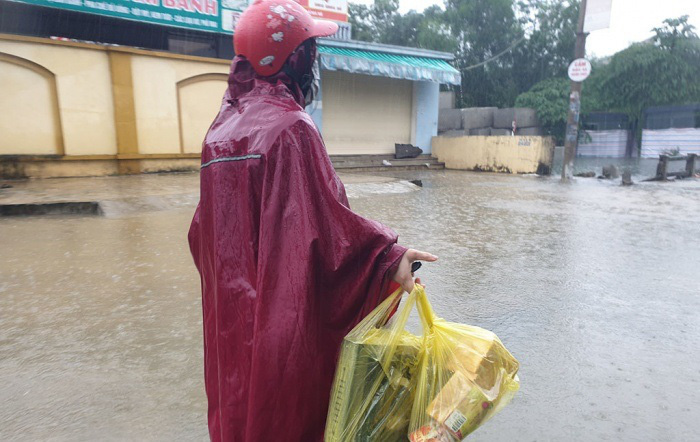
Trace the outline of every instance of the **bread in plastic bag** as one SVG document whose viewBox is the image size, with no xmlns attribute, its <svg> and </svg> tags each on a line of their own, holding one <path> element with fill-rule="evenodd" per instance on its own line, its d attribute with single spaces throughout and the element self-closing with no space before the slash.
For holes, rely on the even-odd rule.
<svg viewBox="0 0 700 442">
<path fill-rule="evenodd" d="M 394 293 L 354 328 L 344 339 L 332 391 L 325 436 L 327 442 L 372 441 L 452 442 L 462 440 L 507 404 L 519 388 L 517 373 L 519 364 L 492 332 L 476 327 L 448 322 L 436 317 L 423 288 L 417 284 L 391 322 L 387 321 L 401 299 L 401 290 Z M 416 336 L 404 329 L 415 304 L 424 329 L 423 336 Z"/>
</svg>

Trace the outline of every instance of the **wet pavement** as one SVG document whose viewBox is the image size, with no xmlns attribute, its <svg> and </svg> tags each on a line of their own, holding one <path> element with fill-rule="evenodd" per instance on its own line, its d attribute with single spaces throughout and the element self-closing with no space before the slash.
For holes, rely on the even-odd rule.
<svg viewBox="0 0 700 442">
<path fill-rule="evenodd" d="M 553 178 L 445 171 L 391 173 L 385 181 L 362 179 L 349 185 L 353 209 L 397 229 L 402 243 L 438 254 L 441 260 L 419 270 L 438 313 L 449 320 L 475 324 L 495 331 L 520 362 L 522 388 L 511 405 L 471 436 L 474 441 L 649 441 L 691 441 L 700 433 L 700 352 L 700 179 L 619 187 L 619 183 L 585 178 L 565 186 Z M 166 175 L 79 180 L 70 191 L 78 194 L 105 191 L 97 200 L 118 202 L 103 216 L 0 217 L 0 398 L 0 440 L 206 440 L 206 401 L 203 393 L 201 317 L 199 282 L 187 248 L 186 233 L 196 199 L 196 175 Z M 421 190 L 394 178 L 423 180 Z M 50 186 L 62 186 L 61 180 L 48 180 Z M 15 197 L 27 188 L 14 187 Z M 152 189 L 134 195 L 144 185 Z"/>
</svg>

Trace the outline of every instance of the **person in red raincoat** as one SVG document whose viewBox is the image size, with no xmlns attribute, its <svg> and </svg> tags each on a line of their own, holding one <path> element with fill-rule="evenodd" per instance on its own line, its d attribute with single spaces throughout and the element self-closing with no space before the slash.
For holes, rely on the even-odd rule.
<svg viewBox="0 0 700 442">
<path fill-rule="evenodd" d="M 200 200 L 189 231 L 190 249 L 201 277 L 203 312 L 205 380 L 210 438 L 214 441 L 322 441 L 331 389 L 342 340 L 351 329 L 386 297 L 388 283 L 393 279 L 409 291 L 413 286 L 410 264 L 416 259 L 435 261 L 435 256 L 398 246 L 395 232 L 350 210 L 344 188 L 333 168 L 318 130 L 304 108 L 313 88 L 313 65 L 316 54 L 315 37 L 333 34 L 338 28 L 334 23 L 313 20 L 303 8 L 291 0 L 262 0 L 252 5 L 240 18 L 235 30 L 235 51 L 226 92 L 219 112 L 205 138 L 202 154 Z"/>
</svg>

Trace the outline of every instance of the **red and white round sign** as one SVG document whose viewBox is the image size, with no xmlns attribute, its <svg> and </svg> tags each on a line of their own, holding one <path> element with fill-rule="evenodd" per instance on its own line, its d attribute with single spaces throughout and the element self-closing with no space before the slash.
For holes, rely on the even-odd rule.
<svg viewBox="0 0 700 442">
<path fill-rule="evenodd" d="M 569 66 L 568 71 L 568 75 L 571 80 L 575 82 L 581 82 L 585 80 L 590 75 L 591 71 L 591 64 L 586 58 L 580 58 L 573 61 Z"/>
</svg>

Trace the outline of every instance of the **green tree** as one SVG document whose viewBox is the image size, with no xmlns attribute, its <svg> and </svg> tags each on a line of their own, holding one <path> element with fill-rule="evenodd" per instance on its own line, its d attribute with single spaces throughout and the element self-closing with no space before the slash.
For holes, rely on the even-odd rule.
<svg viewBox="0 0 700 442">
<path fill-rule="evenodd" d="M 435 5 L 428 8 L 421 13 L 413 11 L 403 14 L 398 13 L 398 0 L 376 0 L 369 6 L 350 3 L 350 21 L 353 26 L 353 39 L 445 51 L 455 54 L 455 66 L 462 72 L 462 86 L 457 90 L 459 106 L 493 106 L 508 107 L 513 105 L 517 96 L 542 80 L 564 75 L 573 52 L 579 0 L 445 0 L 445 9 Z"/>
<path fill-rule="evenodd" d="M 518 92 L 513 70 L 513 52 L 506 52 L 499 57 L 477 67 L 472 67 L 491 59 L 510 47 L 523 36 L 523 31 L 516 16 L 514 0 L 446 0 L 445 20 L 458 44 L 455 63 L 457 68 L 462 72 L 462 83 L 458 101 L 460 106 L 506 106 L 513 103 Z"/>
<path fill-rule="evenodd" d="M 397 39 L 401 38 L 398 34 L 403 34 L 405 29 L 398 29 L 401 25 L 401 15 L 398 11 L 399 7 L 399 0 L 374 0 L 373 6 L 370 9 L 374 25 L 374 29 L 376 41 L 383 43 L 388 43 Z"/>
<path fill-rule="evenodd" d="M 698 35 L 694 31 L 696 28 L 688 23 L 689 15 L 684 15 L 675 19 L 666 19 L 661 27 L 653 28 L 652 30 L 656 35 L 653 37 L 654 43 L 663 48 L 673 51 L 679 41 L 684 41 L 697 39 Z"/>
<path fill-rule="evenodd" d="M 348 3 L 348 8 L 349 22 L 352 27 L 352 38 L 356 40 L 371 42 L 374 42 L 373 25 L 370 9 L 367 5 L 354 3 Z"/>
<path fill-rule="evenodd" d="M 550 0 L 527 0 L 519 4 L 523 24 L 529 34 L 527 39 L 514 50 L 514 65 L 519 74 L 516 78 L 520 92 L 527 91 L 535 84 L 545 79 L 566 76 L 567 69 L 573 55 L 576 37 L 576 28 L 580 3 L 578 0 L 572 1 Z"/>
<path fill-rule="evenodd" d="M 353 38 L 357 40 L 451 52 L 455 51 L 457 44 L 444 21 L 444 13 L 440 7 L 436 5 L 429 7 L 422 13 L 411 11 L 403 15 L 398 12 L 399 4 L 397 0 L 375 0 L 371 6 L 349 3 L 349 20 L 353 29 Z"/>
<path fill-rule="evenodd" d="M 515 103 L 515 107 L 527 107 L 536 109 L 538 117 L 547 135 L 553 135 L 559 144 L 563 143 L 566 127 L 568 112 L 568 106 L 570 87 L 570 81 L 564 77 L 557 77 L 544 80 L 536 84 L 528 91 L 518 96 Z"/>
<path fill-rule="evenodd" d="M 353 3 L 349 3 L 349 21 L 352 26 L 353 38 L 357 40 L 387 43 L 387 41 L 397 39 L 397 26 L 402 17 L 398 11 L 399 5 L 398 0 L 375 0 L 371 6 Z"/>
<path fill-rule="evenodd" d="M 642 113 L 645 108 L 652 106 L 694 103 L 700 100 L 700 39 L 687 24 L 685 18 L 665 21 L 666 27 L 654 29 L 657 34 L 652 42 L 637 43 L 617 53 L 604 62 L 594 60 L 592 74 L 583 84 L 582 99 L 582 110 L 584 114 L 595 111 L 627 113 L 637 138 L 639 134 Z M 542 81 L 517 98 L 516 105 L 536 108 L 541 121 L 553 135 L 560 137 L 567 118 L 568 82 L 563 76 L 555 79 Z"/>
<path fill-rule="evenodd" d="M 593 78 L 599 83 L 597 102 L 607 110 L 627 113 L 633 119 L 639 118 L 644 108 L 659 105 L 682 104 L 700 101 L 700 39 L 694 38 L 676 42 L 675 50 L 649 44 L 636 44 L 614 55 L 608 64 L 601 69 Z"/>
<path fill-rule="evenodd" d="M 452 34 L 449 26 L 445 20 L 445 13 L 438 5 L 434 5 L 425 9 L 422 14 L 422 19 L 418 26 L 417 43 L 418 47 L 452 53 L 456 53 L 459 44 Z"/>
<path fill-rule="evenodd" d="M 419 28 L 423 19 L 423 15 L 414 11 L 410 11 L 406 14 L 402 15 L 397 13 L 393 15 L 388 23 L 386 28 L 383 32 L 379 32 L 378 41 L 381 43 L 413 47 L 419 47 L 417 36 Z"/>
<path fill-rule="evenodd" d="M 638 138 L 641 128 L 642 111 L 649 106 L 685 104 L 700 101 L 700 40 L 696 37 L 678 40 L 673 46 L 658 46 L 647 43 L 636 44 L 614 55 L 608 64 L 592 77 L 597 88 L 592 91 L 595 102 L 600 106 L 600 110 L 622 112 L 629 115 L 630 121 L 635 129 L 634 134 Z M 593 110 L 589 105 L 583 109 Z"/>
</svg>

